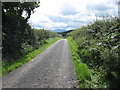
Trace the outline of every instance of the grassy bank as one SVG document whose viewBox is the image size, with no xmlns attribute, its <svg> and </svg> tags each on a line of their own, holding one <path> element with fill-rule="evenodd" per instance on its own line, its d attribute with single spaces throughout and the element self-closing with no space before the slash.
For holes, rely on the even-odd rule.
<svg viewBox="0 0 120 90">
<path fill-rule="evenodd" d="M 79 51 L 78 50 L 78 44 L 70 37 L 67 38 L 67 39 L 69 43 L 71 53 L 74 65 L 75 70 L 79 85 L 80 88 L 105 88 L 106 86 L 106 82 L 102 80 L 104 80 L 104 79 L 103 75 L 104 77 L 104 72 L 97 71 L 97 68 L 95 71 L 95 68 L 89 68 L 89 66 L 85 63 L 81 61 L 83 60 L 79 57 L 78 52 L 81 52 Z"/>
<path fill-rule="evenodd" d="M 80 57 L 79 59 L 79 55 L 77 53 L 77 48 L 78 48 L 77 44 L 73 41 L 71 37 L 68 37 L 67 39 L 69 43 L 70 49 L 72 56 L 73 61 L 75 70 L 79 84 L 79 87 L 82 88 L 88 88 L 89 87 L 88 84 L 89 86 L 88 82 L 90 81 L 87 81 L 91 79 L 91 75 L 89 69 L 86 64 L 82 63 Z"/>
<path fill-rule="evenodd" d="M 2 63 L 2 75 L 0 75 L 1 76 L 3 76 L 17 68 L 21 66 L 32 59 L 43 51 L 55 42 L 60 39 L 62 38 L 57 37 L 55 38 L 50 38 L 47 40 L 46 41 L 47 43 L 39 47 L 38 49 L 31 52 L 24 57 L 20 59 L 13 62 L 6 62 L 5 59 Z"/>
</svg>

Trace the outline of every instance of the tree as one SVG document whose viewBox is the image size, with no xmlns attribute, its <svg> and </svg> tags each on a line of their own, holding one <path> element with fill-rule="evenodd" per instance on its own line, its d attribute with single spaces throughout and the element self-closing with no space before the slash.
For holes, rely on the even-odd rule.
<svg viewBox="0 0 120 90">
<path fill-rule="evenodd" d="M 10 58 L 19 58 L 19 56 L 22 56 L 22 50 L 21 45 L 25 42 L 27 33 L 25 33 L 29 31 L 25 31 L 29 29 L 29 30 L 32 28 L 30 28 L 28 23 L 27 22 L 30 17 L 30 15 L 35 11 L 33 10 L 39 6 L 39 3 L 33 2 L 27 2 L 23 3 L 17 2 L 5 2 L 3 3 L 2 4 L 2 23 L 3 23 L 2 27 L 3 33 L 2 32 L 3 37 L 2 41 L 3 43 L 2 48 L 3 46 L 2 54 L 3 52 L 3 57 L 6 57 L 6 55 L 9 59 L 10 61 Z M 26 18 L 22 17 L 23 12 L 26 12 Z"/>
</svg>

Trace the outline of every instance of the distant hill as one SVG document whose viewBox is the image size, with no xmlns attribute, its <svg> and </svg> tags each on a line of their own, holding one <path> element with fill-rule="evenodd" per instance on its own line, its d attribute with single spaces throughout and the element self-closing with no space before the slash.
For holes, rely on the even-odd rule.
<svg viewBox="0 0 120 90">
<path fill-rule="evenodd" d="M 72 30 L 67 30 L 69 31 L 59 32 L 57 32 L 61 34 L 64 33 L 68 33 L 74 31 Z"/>
<path fill-rule="evenodd" d="M 53 32 L 57 32 L 55 33 L 62 34 L 64 36 L 68 36 L 66 35 L 74 30 L 69 30 L 61 29 L 57 29 L 55 30 L 50 30 Z"/>
<path fill-rule="evenodd" d="M 66 32 L 66 30 L 62 29 L 58 29 L 54 30 L 51 31 L 55 32 L 60 33 L 62 32 Z"/>
<path fill-rule="evenodd" d="M 66 37 L 68 33 L 72 32 L 74 30 L 68 30 L 70 31 L 60 32 L 57 34 L 61 34 Z"/>
</svg>

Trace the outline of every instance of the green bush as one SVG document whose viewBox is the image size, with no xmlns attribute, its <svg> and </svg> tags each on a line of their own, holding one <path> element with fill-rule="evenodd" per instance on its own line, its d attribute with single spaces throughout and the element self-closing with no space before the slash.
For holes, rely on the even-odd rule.
<svg viewBox="0 0 120 90">
<path fill-rule="evenodd" d="M 120 85 L 120 69 L 119 71 L 120 65 L 120 29 L 120 20 L 116 18 L 110 18 L 112 19 L 108 19 L 98 20 L 94 22 L 95 23 L 83 27 L 75 30 L 71 32 L 70 32 L 69 36 L 72 37 L 72 40 L 75 41 L 77 50 L 73 52 L 76 52 L 80 60 L 88 66 L 92 75 L 91 82 L 90 80 L 89 84 L 91 88 L 92 87 L 119 87 Z M 97 84 L 93 82 L 96 80 L 97 82 Z M 77 65 L 78 67 L 80 66 L 78 65 Z M 92 84 L 90 84 L 90 83 L 94 83 Z"/>
</svg>

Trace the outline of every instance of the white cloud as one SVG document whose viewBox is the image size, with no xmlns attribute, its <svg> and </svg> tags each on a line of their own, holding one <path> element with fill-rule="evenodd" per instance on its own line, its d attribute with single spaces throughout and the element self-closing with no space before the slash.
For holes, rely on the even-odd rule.
<svg viewBox="0 0 120 90">
<path fill-rule="evenodd" d="M 59 29 L 65 29 L 65 30 L 78 28 L 95 20 L 96 16 L 101 19 L 101 16 L 107 14 L 111 14 L 113 16 L 117 16 L 117 0 L 41 0 L 40 7 L 39 6 L 36 10 L 35 8 L 35 13 L 32 14 L 30 19 L 29 22 L 30 24 L 36 28 L 46 28 L 50 30 Z"/>
</svg>

